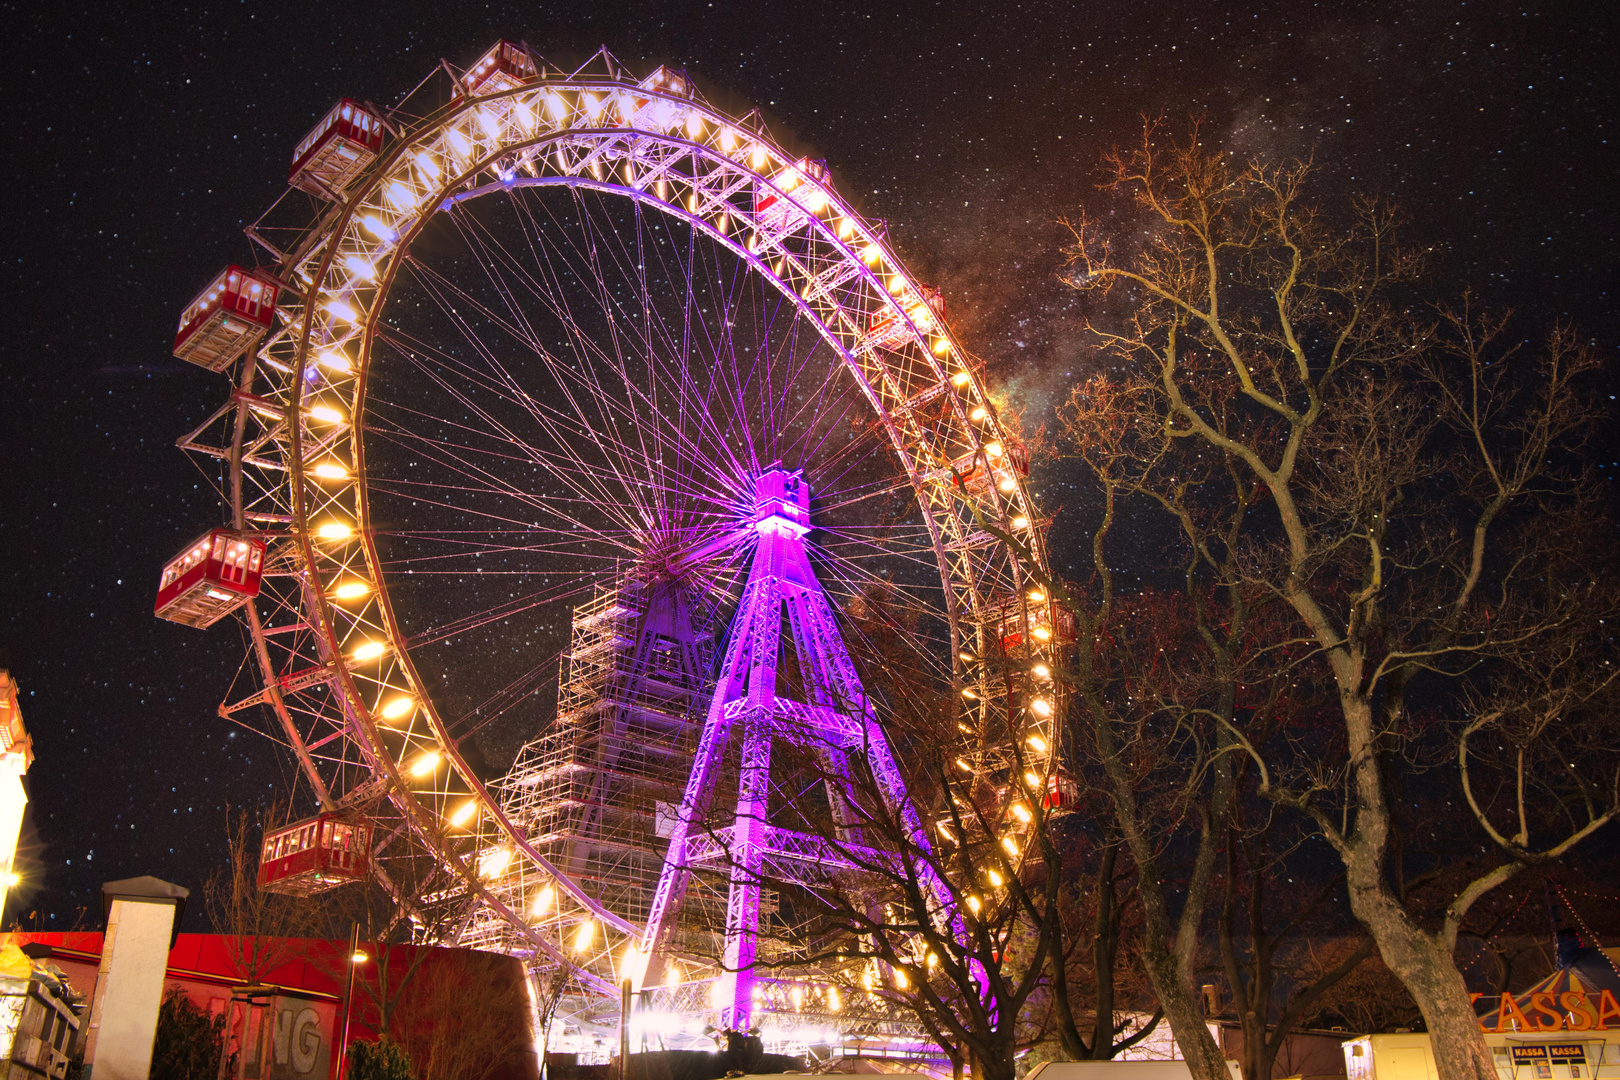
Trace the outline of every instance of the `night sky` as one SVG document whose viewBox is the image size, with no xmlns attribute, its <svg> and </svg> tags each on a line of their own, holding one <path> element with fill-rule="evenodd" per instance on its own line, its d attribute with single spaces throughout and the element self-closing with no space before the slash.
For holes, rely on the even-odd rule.
<svg viewBox="0 0 1620 1080">
<path fill-rule="evenodd" d="M 1317 155 L 1326 191 L 1390 194 L 1413 219 L 1410 238 L 1437 251 L 1440 287 L 1520 309 L 1526 331 L 1569 317 L 1612 350 L 1620 338 L 1611 298 L 1616 265 L 1615 34 L 1592 21 L 1601 5 L 1140 3 L 952 5 L 718 4 L 347 4 L 252 1 L 238 4 L 4 5 L 9 61 L 4 323 L 0 341 L 0 662 L 19 679 L 36 750 L 21 891 L 5 914 L 50 929 L 99 920 L 99 883 L 148 872 L 196 888 L 223 856 L 223 807 L 256 804 L 289 783 L 292 770 L 272 746 L 214 715 L 219 701 L 251 690 L 236 622 L 202 633 L 151 617 L 161 562 L 222 516 L 206 482 L 172 443 L 225 400 L 227 381 L 169 356 L 178 311 L 224 263 L 254 259 L 240 228 L 282 192 L 292 146 L 340 95 L 393 103 L 444 58 L 464 66 L 501 35 L 524 39 L 556 64 L 583 60 L 602 43 L 637 72 L 665 62 L 688 68 L 716 104 L 758 103 L 782 141 L 827 159 L 841 188 L 868 214 L 888 219 L 896 247 L 922 279 L 940 284 L 963 340 L 1035 415 L 1095 360 L 1078 328 L 1079 298 L 1058 283 L 1061 214 L 1095 203 L 1098 155 L 1138 133 L 1142 114 L 1205 114 L 1209 135 L 1240 151 Z M 1042 495 L 1047 508 L 1083 505 L 1083 485 L 1048 474 Z"/>
</svg>

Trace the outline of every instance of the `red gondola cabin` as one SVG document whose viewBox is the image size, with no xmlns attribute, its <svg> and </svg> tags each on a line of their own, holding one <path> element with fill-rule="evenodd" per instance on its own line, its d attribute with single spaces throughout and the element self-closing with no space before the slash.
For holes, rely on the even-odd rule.
<svg viewBox="0 0 1620 1080">
<path fill-rule="evenodd" d="M 501 40 L 468 69 L 460 79 L 462 92 L 470 98 L 494 94 L 513 89 L 535 78 L 538 72 L 533 58 L 524 46 L 507 40 Z"/>
<path fill-rule="evenodd" d="M 976 452 L 967 454 L 951 463 L 951 477 L 957 487 L 976 499 L 987 503 L 992 501 L 992 491 L 1007 496 L 1015 492 L 1020 479 L 1029 476 L 1029 458 L 1027 449 L 1021 442 L 1009 441 L 1005 444 L 991 443 L 986 445 L 982 454 Z"/>
<path fill-rule="evenodd" d="M 259 593 L 266 547 L 263 540 L 239 535 L 231 530 L 215 529 L 204 535 L 164 567 L 153 613 L 161 618 L 199 628 L 208 627 Z"/>
<path fill-rule="evenodd" d="M 774 184 L 761 181 L 756 184 L 754 207 L 757 229 L 781 236 L 795 231 L 808 221 L 808 215 L 800 204 L 818 212 L 824 204 L 825 194 L 819 186 L 828 183 L 829 173 L 824 162 L 803 158 L 775 178 Z"/>
<path fill-rule="evenodd" d="M 1026 646 L 1032 643 L 1037 647 L 1072 644 L 1077 638 L 1077 624 L 1073 613 L 1065 608 L 1045 600 L 1024 602 L 1015 598 L 999 603 L 1000 612 L 995 624 L 995 631 L 1003 655 L 1014 656 L 1026 651 Z"/>
<path fill-rule="evenodd" d="M 284 827 L 266 835 L 259 864 L 258 885 L 261 890 L 302 896 L 312 895 L 367 877 L 372 833 L 370 824 L 342 812 L 328 812 Z"/>
<path fill-rule="evenodd" d="M 343 197 L 348 186 L 374 160 L 383 140 L 384 130 L 382 118 L 362 103 L 345 97 L 300 142 L 295 149 L 289 176 L 289 185 L 322 198 L 330 199 Z"/>
<path fill-rule="evenodd" d="M 911 340 L 911 330 L 901 318 L 895 308 L 887 304 L 871 317 L 866 343 L 871 347 L 898 350 Z M 929 285 L 919 285 L 919 294 L 908 295 L 901 303 L 907 316 L 918 332 L 926 335 L 932 331 L 943 312 L 943 298 L 939 290 Z"/>
<path fill-rule="evenodd" d="M 181 316 L 173 351 L 176 357 L 216 372 L 223 370 L 257 343 L 273 325 L 278 286 L 273 282 L 239 266 L 231 265 L 219 274 L 186 308 Z"/>
<path fill-rule="evenodd" d="M 1041 803 L 1049 816 L 1056 816 L 1073 812 L 1077 809 L 1079 801 L 1079 786 L 1071 774 L 1059 766 L 1048 778 L 1047 791 Z"/>
</svg>

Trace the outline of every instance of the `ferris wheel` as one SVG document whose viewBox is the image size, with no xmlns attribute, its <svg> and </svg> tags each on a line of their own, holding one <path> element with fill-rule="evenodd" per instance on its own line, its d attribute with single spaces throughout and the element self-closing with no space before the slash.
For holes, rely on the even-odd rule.
<svg viewBox="0 0 1620 1080">
<path fill-rule="evenodd" d="M 234 378 L 227 401 L 179 444 L 216 472 L 231 518 L 165 567 L 156 613 L 200 627 L 236 612 L 248 627 L 257 688 L 223 703 L 220 716 L 258 727 L 296 760 L 319 814 L 267 842 L 262 872 L 269 886 L 312 893 L 372 873 L 411 910 L 419 937 L 505 949 L 569 970 L 578 994 L 611 998 L 638 958 L 666 949 L 669 986 L 707 987 L 722 967 L 679 955 L 673 900 L 689 887 L 682 837 L 711 727 L 729 722 L 723 688 L 758 593 L 755 561 L 780 548 L 818 605 L 792 625 L 852 695 L 847 656 L 871 645 L 958 704 L 961 764 L 1018 808 L 1020 799 L 1064 803 L 1054 659 L 1070 633 L 1045 592 L 1042 525 L 1028 489 L 1025 451 L 997 415 L 976 365 L 944 321 L 942 297 L 899 262 L 883 230 L 839 194 L 824 163 L 783 151 L 756 113 L 732 117 L 708 104 L 683 73 L 665 67 L 637 79 L 604 50 L 578 70 L 559 71 L 521 44 L 501 41 L 464 72 L 446 66 L 393 109 L 345 98 L 294 150 L 289 193 L 247 232 L 267 257 L 262 267 L 228 266 L 183 313 L 175 354 Z"/>
</svg>

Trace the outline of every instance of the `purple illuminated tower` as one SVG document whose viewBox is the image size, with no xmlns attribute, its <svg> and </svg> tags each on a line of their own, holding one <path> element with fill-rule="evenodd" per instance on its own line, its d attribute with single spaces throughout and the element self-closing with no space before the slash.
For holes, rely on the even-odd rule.
<svg viewBox="0 0 1620 1080">
<path fill-rule="evenodd" d="M 846 834 L 838 843 L 771 824 L 767 808 L 773 742 L 783 740 L 813 754 L 826 778 L 849 777 L 851 753 L 864 755 L 880 792 L 913 840 L 926 850 L 925 834 L 833 618 L 832 610 L 811 566 L 805 546 L 809 523 L 809 492 L 801 473 L 774 469 L 757 478 L 750 528 L 757 533 L 757 546 L 733 624 L 653 901 L 642 952 L 648 958 L 647 983 L 657 980 L 695 863 L 718 863 L 729 868 L 720 1026 L 744 1030 L 752 1025 L 761 879 L 812 882 L 811 867 L 839 863 L 858 838 Z M 716 830 L 705 827 L 728 747 L 735 737 L 741 740 L 735 815 L 730 825 Z M 785 646 L 794 649 L 802 676 L 805 702 L 778 696 L 778 668 Z M 853 792 L 832 790 L 829 799 L 854 799 Z M 784 610 L 792 639 L 783 641 Z"/>
</svg>

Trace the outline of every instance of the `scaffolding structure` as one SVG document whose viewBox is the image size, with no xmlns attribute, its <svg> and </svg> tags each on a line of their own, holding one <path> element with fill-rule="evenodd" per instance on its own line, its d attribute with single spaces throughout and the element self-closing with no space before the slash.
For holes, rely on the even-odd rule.
<svg viewBox="0 0 1620 1080">
<path fill-rule="evenodd" d="M 557 869 L 572 878 L 608 911 L 639 925 L 648 917 L 676 808 L 691 769 L 712 651 L 714 610 L 687 584 L 667 578 L 644 580 L 630 575 L 608 589 L 601 587 L 573 613 L 570 646 L 563 658 L 555 723 L 522 748 L 511 770 L 491 788 L 504 813 Z M 525 860 L 507 861 L 498 848 L 482 854 L 479 870 L 500 902 L 544 932 L 581 934 L 576 922 L 563 927 L 556 898 Z M 506 951 L 522 948 L 506 920 L 481 907 L 461 937 L 463 944 Z M 559 940 L 565 948 L 579 943 Z"/>
</svg>

